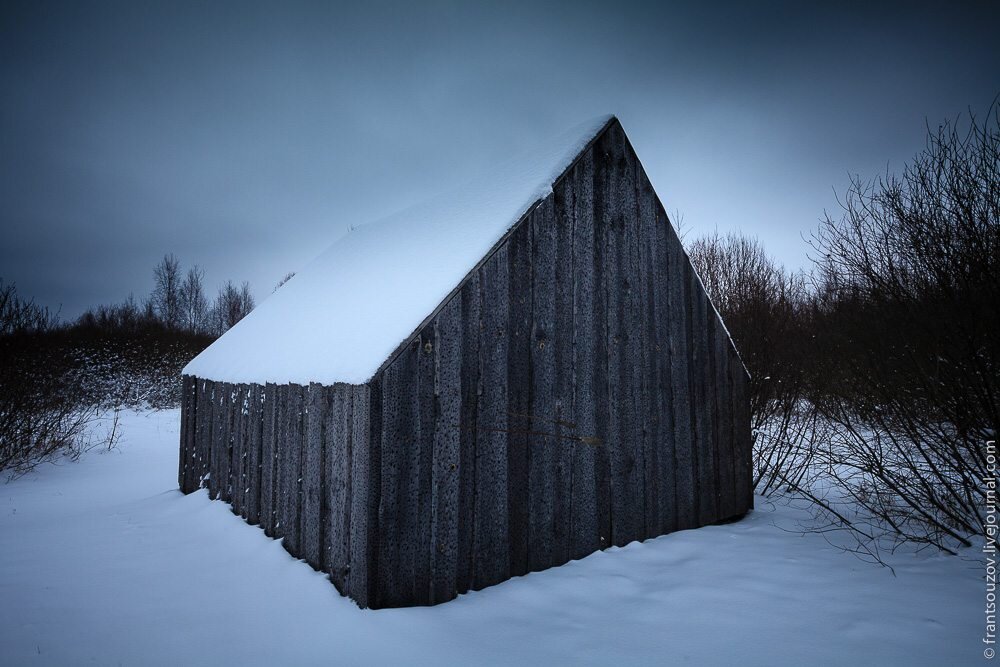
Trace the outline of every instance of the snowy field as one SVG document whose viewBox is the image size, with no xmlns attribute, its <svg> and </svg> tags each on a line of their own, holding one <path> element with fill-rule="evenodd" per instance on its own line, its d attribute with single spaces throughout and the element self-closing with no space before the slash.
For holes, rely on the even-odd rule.
<svg viewBox="0 0 1000 667">
<path fill-rule="evenodd" d="M 739 523 L 683 532 L 592 555 L 559 568 L 514 579 L 434 608 L 364 611 L 338 595 L 326 579 L 202 492 L 185 497 L 176 489 L 178 411 L 126 414 L 123 438 L 117 451 L 87 454 L 80 462 L 45 466 L 25 477 L 0 486 L 0 664 L 7 665 L 423 665 L 668 665 L 940 665 L 983 664 L 984 582 L 974 550 L 961 558 L 896 554 L 890 561 L 896 571 L 869 565 L 830 546 L 822 536 L 796 532 L 804 512 L 757 499 L 758 508 Z"/>
</svg>

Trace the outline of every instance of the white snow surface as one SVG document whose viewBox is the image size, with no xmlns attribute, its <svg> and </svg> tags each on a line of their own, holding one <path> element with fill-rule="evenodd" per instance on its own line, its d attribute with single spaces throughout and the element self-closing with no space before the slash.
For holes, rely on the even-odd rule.
<svg viewBox="0 0 1000 667">
<path fill-rule="evenodd" d="M 605 116 L 589 121 L 524 154 L 505 160 L 487 175 L 453 191 L 374 222 L 358 226 L 337 241 L 185 367 L 183 373 L 213 380 L 237 383 L 363 383 L 370 379 L 392 352 L 404 341 L 535 202 L 551 193 L 553 183 L 611 118 Z"/>
<path fill-rule="evenodd" d="M 977 546 L 957 558 L 896 553 L 888 558 L 896 573 L 864 562 L 832 546 L 820 535 L 799 533 L 804 511 L 757 498 L 757 509 L 737 523 L 681 532 L 596 553 L 563 566 L 516 578 L 436 607 L 370 611 L 338 595 L 328 580 L 202 491 L 184 497 L 177 489 L 178 411 L 127 413 L 118 450 L 87 454 L 78 462 L 47 466 L 0 488 L 0 663 L 7 665 L 546 665 L 960 665 L 984 664 L 984 565 Z"/>
</svg>

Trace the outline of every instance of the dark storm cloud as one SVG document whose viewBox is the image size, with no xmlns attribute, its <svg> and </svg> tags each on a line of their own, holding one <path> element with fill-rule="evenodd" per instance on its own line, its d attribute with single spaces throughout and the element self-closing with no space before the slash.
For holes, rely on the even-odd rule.
<svg viewBox="0 0 1000 667">
<path fill-rule="evenodd" d="M 21 291 L 73 317 L 88 305 L 148 292 L 152 265 L 166 251 L 207 267 L 209 285 L 229 278 L 250 280 L 260 295 L 349 227 L 464 181 L 468 173 L 584 118 L 608 112 L 619 114 L 668 210 L 680 210 L 691 234 L 738 229 L 757 235 L 790 266 L 806 262 L 803 240 L 851 172 L 871 174 L 897 167 L 922 146 L 924 124 L 988 105 L 1000 89 L 995 3 L 943 7 L 742 3 L 685 7 L 666 3 L 434 4 L 136 3 L 28 3 L 0 8 L 0 277 L 18 282 Z"/>
</svg>

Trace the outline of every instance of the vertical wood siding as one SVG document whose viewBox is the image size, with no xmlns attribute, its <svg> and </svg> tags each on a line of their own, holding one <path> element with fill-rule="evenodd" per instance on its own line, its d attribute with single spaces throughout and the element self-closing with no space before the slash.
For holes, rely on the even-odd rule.
<svg viewBox="0 0 1000 667">
<path fill-rule="evenodd" d="M 203 487 L 232 505 L 233 512 L 275 537 L 282 537 L 285 548 L 318 570 L 327 572 L 339 591 L 366 606 L 370 552 L 369 515 L 373 498 L 370 494 L 368 438 L 369 387 L 352 385 L 266 385 L 221 383 L 184 376 L 183 381 L 180 484 L 186 494 Z"/>
<path fill-rule="evenodd" d="M 745 372 L 621 126 L 613 121 L 555 184 L 553 193 L 535 206 L 366 385 L 235 385 L 184 377 L 179 483 L 185 493 L 207 486 L 212 497 L 232 502 L 234 511 L 282 541 L 289 551 L 327 574 L 340 592 L 372 608 L 439 603 L 517 575 L 552 567 L 604 548 L 739 516 L 752 507 L 750 436 Z"/>
<path fill-rule="evenodd" d="M 375 378 L 382 387 L 383 424 L 371 426 L 379 433 L 382 454 L 379 528 L 381 565 L 370 607 L 436 603 L 525 572 L 544 569 L 607 547 L 738 516 L 750 509 L 748 422 L 743 368 L 622 128 L 614 122 L 559 180 L 552 194 L 533 208 Z M 430 525 L 398 518 L 423 509 L 430 494 Z M 433 452 L 430 477 L 420 473 L 428 446 Z M 430 555 L 430 586 L 422 570 Z M 395 563 L 402 553 L 410 564 Z"/>
</svg>

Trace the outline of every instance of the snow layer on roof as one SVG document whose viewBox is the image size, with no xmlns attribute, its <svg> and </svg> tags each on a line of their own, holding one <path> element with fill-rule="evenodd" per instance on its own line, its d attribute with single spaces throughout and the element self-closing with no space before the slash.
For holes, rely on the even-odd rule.
<svg viewBox="0 0 1000 667">
<path fill-rule="evenodd" d="M 182 373 L 231 383 L 363 383 L 370 379 L 389 356 L 411 334 L 534 203 L 552 193 L 552 184 L 612 117 L 604 116 L 587 122 L 524 154 L 505 161 L 488 175 L 454 191 L 379 220 L 359 226 L 337 241 L 185 367 Z"/>
</svg>

